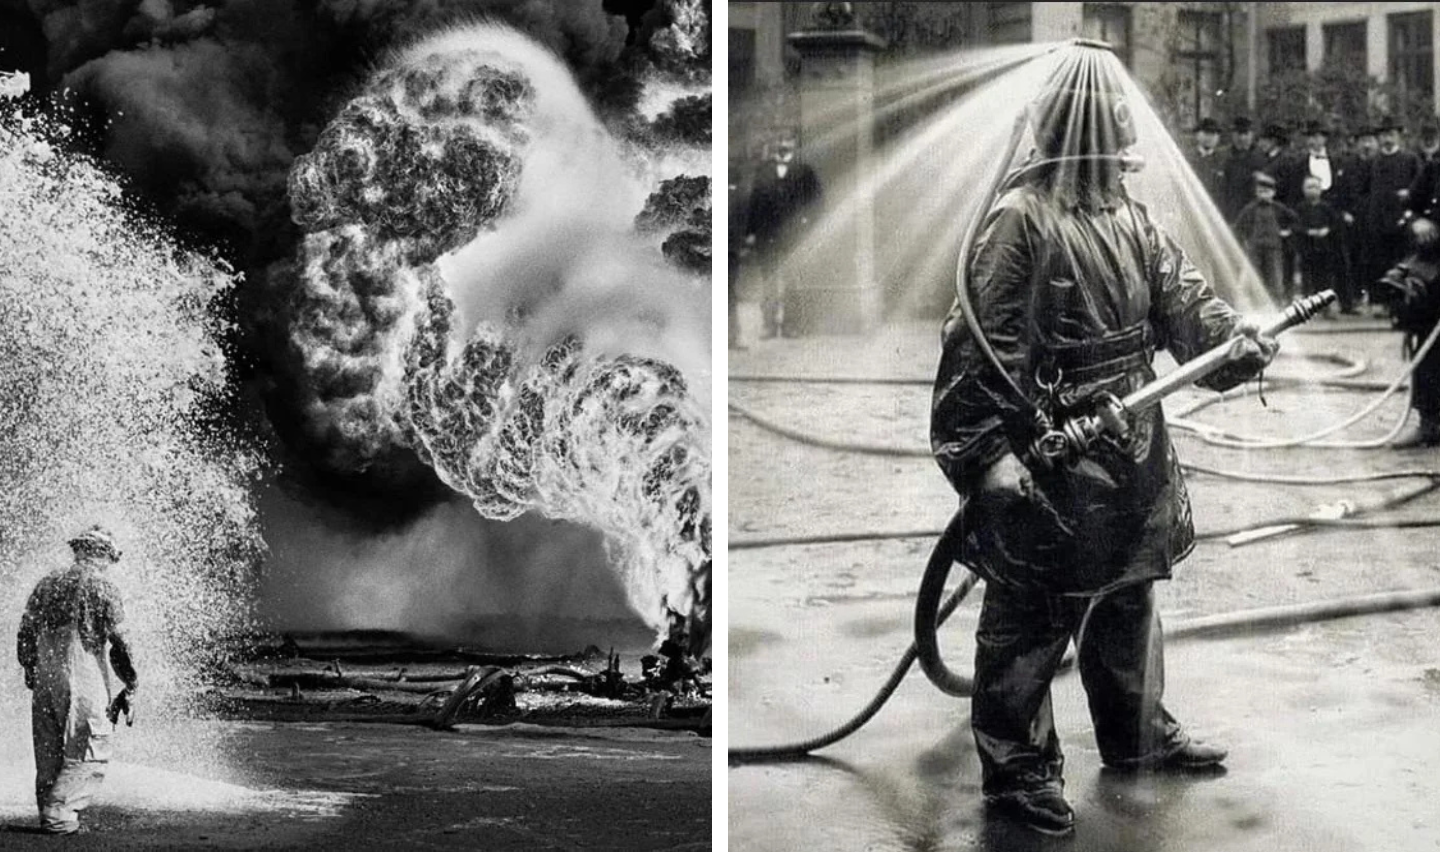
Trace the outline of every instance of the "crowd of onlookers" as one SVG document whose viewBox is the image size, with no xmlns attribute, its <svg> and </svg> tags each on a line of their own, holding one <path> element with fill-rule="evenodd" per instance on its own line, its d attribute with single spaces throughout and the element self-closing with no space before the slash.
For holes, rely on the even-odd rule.
<svg viewBox="0 0 1440 852">
<path fill-rule="evenodd" d="M 1340 311 L 1352 314 L 1367 304 L 1380 310 L 1394 298 L 1380 280 L 1406 253 L 1408 221 L 1436 207 L 1437 180 L 1440 176 L 1440 123 L 1425 122 L 1411 144 L 1402 123 L 1387 118 L 1339 137 L 1317 120 L 1301 127 L 1294 145 L 1288 128 L 1272 123 L 1257 131 L 1248 118 L 1236 118 L 1227 133 L 1212 119 L 1201 120 L 1186 151 L 1190 164 L 1237 237 L 1271 295 L 1279 301 L 1332 288 L 1338 292 Z"/>
</svg>

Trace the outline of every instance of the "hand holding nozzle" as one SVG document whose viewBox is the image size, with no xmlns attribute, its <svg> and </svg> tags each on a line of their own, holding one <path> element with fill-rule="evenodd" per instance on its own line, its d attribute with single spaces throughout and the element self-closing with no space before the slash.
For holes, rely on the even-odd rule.
<svg viewBox="0 0 1440 852">
<path fill-rule="evenodd" d="M 121 715 L 125 716 L 127 727 L 134 727 L 134 710 L 131 700 L 133 689 L 126 687 L 114 697 L 107 709 L 106 715 L 112 725 L 116 725 Z"/>
<path fill-rule="evenodd" d="M 1273 333 L 1261 328 L 1260 324 L 1253 319 L 1247 318 L 1236 327 L 1237 336 L 1232 340 L 1229 360 L 1233 363 L 1251 366 L 1258 370 L 1268 366 L 1278 352 L 1279 345 Z"/>
<path fill-rule="evenodd" d="M 1027 452 L 1028 459 L 1049 467 L 1061 462 L 1072 462 L 1088 451 L 1095 441 L 1104 436 L 1122 440 L 1128 435 L 1130 419 L 1156 405 L 1167 396 L 1229 366 L 1248 363 L 1258 370 L 1269 364 L 1279 349 L 1276 338 L 1281 332 L 1307 321 L 1337 299 L 1336 291 L 1326 290 L 1312 296 L 1296 300 L 1277 318 L 1266 324 L 1247 319 L 1236 326 L 1236 336 L 1192 359 L 1179 368 L 1120 399 L 1108 394 L 1099 395 L 1091 412 L 1070 418 L 1035 438 Z"/>
</svg>

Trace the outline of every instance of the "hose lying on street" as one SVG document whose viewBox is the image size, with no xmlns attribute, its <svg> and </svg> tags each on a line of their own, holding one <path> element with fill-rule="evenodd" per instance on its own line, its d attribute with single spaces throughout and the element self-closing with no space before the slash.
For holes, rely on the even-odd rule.
<svg viewBox="0 0 1440 852">
<path fill-rule="evenodd" d="M 1179 432 L 1191 432 L 1206 442 L 1220 446 L 1241 449 L 1277 449 L 1301 446 L 1359 449 L 1374 449 L 1386 446 L 1397 436 L 1407 420 L 1411 409 L 1409 396 L 1413 393 L 1413 388 L 1408 392 L 1404 413 L 1397 423 L 1383 436 L 1377 439 L 1358 441 L 1322 441 L 1327 437 L 1350 427 L 1374 414 L 1407 380 L 1440 339 L 1440 323 L 1437 323 L 1399 375 L 1385 389 L 1379 397 L 1350 416 L 1310 434 L 1292 438 L 1274 439 L 1236 434 L 1187 419 L 1187 415 L 1200 408 L 1198 404 L 1170 419 L 1169 424 Z"/>
<path fill-rule="evenodd" d="M 1387 592 L 1298 604 L 1260 608 L 1193 618 L 1176 622 L 1164 628 L 1166 640 L 1175 640 L 1252 633 L 1341 618 L 1434 607 L 1440 606 L 1440 589 Z M 908 673 L 919 655 L 917 645 L 912 643 L 880 690 L 863 709 L 849 720 L 827 733 L 800 742 L 753 747 L 731 747 L 727 753 L 732 764 L 797 760 L 840 741 L 857 731 L 877 715 Z M 937 627 L 947 621 L 977 582 L 969 571 L 939 609 L 935 621 Z M 1060 666 L 1063 671 L 1073 664 L 1071 653 Z M 956 675 L 955 684 L 970 683 L 969 679 Z"/>
<path fill-rule="evenodd" d="M 915 640 L 877 693 L 854 717 L 827 733 L 800 742 L 761 747 L 738 747 L 728 750 L 732 763 L 798 759 L 836 743 L 858 730 L 881 710 L 917 660 L 935 685 L 948 694 L 966 697 L 973 689 L 973 680 L 946 667 L 939 650 L 938 630 L 978 582 L 969 570 L 949 597 L 944 597 L 944 585 L 957 558 L 960 535 L 958 514 L 947 529 L 876 533 L 862 532 L 800 537 L 776 537 L 731 541 L 731 550 L 785 545 L 833 543 L 940 535 L 926 568 L 916 603 Z M 1440 606 L 1439 589 L 1388 593 L 1214 615 L 1173 623 L 1165 632 L 1170 639 L 1252 632 L 1341 617 Z M 1385 387 L 1381 398 L 1339 423 L 1298 439 L 1272 440 L 1229 435 L 1186 420 L 1186 416 L 1225 398 L 1203 400 L 1187 409 L 1172 422 L 1222 446 L 1266 449 L 1307 445 L 1357 448 L 1384 446 L 1398 434 L 1404 419 L 1377 442 L 1323 442 L 1319 441 L 1368 417 L 1406 382 L 1440 336 L 1438 325 L 1399 376 Z M 1440 470 L 1425 469 L 1318 477 L 1260 474 L 1184 464 L 1186 471 L 1246 481 L 1301 485 L 1326 485 L 1387 479 L 1424 478 L 1430 481 L 1370 503 L 1348 507 L 1350 515 L 1388 509 L 1440 488 Z M 833 440 L 787 427 L 731 401 L 729 409 L 766 430 L 803 444 L 839 451 L 893 457 L 931 457 L 928 451 L 890 445 Z M 1400 528 L 1440 526 L 1440 518 L 1378 520 L 1310 515 L 1273 519 L 1241 528 L 1200 534 L 1198 538 L 1222 538 L 1256 530 L 1293 527 Z M 1317 380 L 1285 378 L 1285 384 L 1332 384 L 1358 390 L 1375 390 L 1374 384 L 1358 382 L 1353 361 L 1343 376 Z M 882 384 L 920 384 L 918 380 L 827 378 L 825 382 Z M 780 381 L 785 377 L 756 377 L 749 380 Z M 1074 655 L 1067 655 L 1061 669 L 1070 665 Z M 822 381 L 794 376 L 794 381 Z"/>
</svg>

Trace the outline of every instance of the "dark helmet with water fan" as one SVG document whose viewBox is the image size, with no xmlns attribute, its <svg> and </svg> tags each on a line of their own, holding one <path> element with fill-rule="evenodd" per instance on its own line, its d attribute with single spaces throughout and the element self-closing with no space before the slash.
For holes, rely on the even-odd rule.
<svg viewBox="0 0 1440 852">
<path fill-rule="evenodd" d="M 1106 44 L 1076 39 L 1061 55 L 1060 60 L 1029 107 L 1029 118 L 1039 152 L 1048 157 L 1068 157 L 1118 154 L 1137 142 L 1133 117 L 1124 89 L 1123 66 Z"/>
</svg>

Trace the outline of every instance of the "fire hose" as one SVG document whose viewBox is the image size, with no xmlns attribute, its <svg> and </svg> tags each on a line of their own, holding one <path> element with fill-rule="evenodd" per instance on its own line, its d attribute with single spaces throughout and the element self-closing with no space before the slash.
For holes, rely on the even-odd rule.
<svg viewBox="0 0 1440 852">
<path fill-rule="evenodd" d="M 1261 608 L 1199 617 L 1173 623 L 1165 629 L 1167 640 L 1220 636 L 1232 633 L 1275 629 L 1326 620 L 1440 606 L 1440 589 L 1389 592 L 1291 605 Z M 767 746 L 731 747 L 727 754 L 732 763 L 765 762 L 803 759 L 850 736 L 874 718 L 893 695 L 919 656 L 918 644 L 912 642 L 876 695 L 855 716 L 828 732 L 802 741 Z M 950 618 L 979 579 L 969 571 L 937 610 L 934 624 L 937 629 Z M 948 693 L 968 696 L 973 683 L 971 679 L 952 673 Z M 1060 663 L 1062 672 L 1073 665 L 1074 656 L 1072 652 Z"/>
<path fill-rule="evenodd" d="M 730 759 L 737 762 L 795 759 L 838 742 L 866 725 L 883 707 L 918 659 L 932 683 L 949 695 L 969 696 L 974 681 L 947 668 L 939 651 L 938 630 L 975 586 L 978 578 L 968 570 L 955 590 L 942 600 L 945 581 L 958 560 L 963 520 L 958 514 L 942 534 L 928 562 L 916 603 L 915 639 L 872 700 L 849 720 L 827 733 L 801 742 L 765 747 L 742 747 L 729 750 Z M 1100 400 L 1100 410 L 1086 414 L 1078 425 L 1061 424 L 1054 430 L 1061 438 L 1037 438 L 1035 452 L 1045 454 L 1054 463 L 1061 463 L 1105 435 L 1124 435 L 1126 419 L 1136 411 L 1157 404 L 1163 397 L 1225 365 L 1233 354 L 1232 341 L 1211 350 L 1174 372 L 1122 399 Z M 1440 605 L 1440 590 L 1395 593 L 1211 616 L 1173 624 L 1166 634 L 1173 639 L 1212 634 L 1229 630 L 1253 630 L 1323 619 Z M 1389 499 L 1384 505 L 1394 505 L 1440 487 L 1440 471 L 1402 471 L 1353 477 L 1368 480 L 1422 476 L 1431 482 Z M 1275 335 L 1313 315 L 1327 301 L 1322 298 L 1307 306 L 1294 306 L 1262 332 Z M 1363 521 L 1306 516 L 1269 522 L 1273 525 L 1296 524 L 1371 526 Z M 856 535 L 828 536 L 829 541 L 858 540 Z M 1434 521 L 1401 522 L 1387 525 L 1434 525 Z M 1314 478 L 1286 477 L 1291 482 L 1315 482 Z"/>
<path fill-rule="evenodd" d="M 916 602 L 915 639 L 872 700 L 856 715 L 830 732 L 801 742 L 767 747 L 731 748 L 729 758 L 737 762 L 799 758 L 838 742 L 858 730 L 878 713 L 918 659 L 930 680 L 949 695 L 969 696 L 974 682 L 946 667 L 938 646 L 938 629 L 953 613 L 978 581 L 969 571 L 957 587 L 942 603 L 945 582 L 959 552 L 959 515 L 943 533 L 929 560 Z M 1057 464 L 1071 460 L 1103 436 L 1124 437 L 1129 417 L 1228 363 L 1234 353 L 1233 340 L 1215 348 L 1161 379 L 1122 399 L 1100 398 L 1095 409 L 1038 436 L 1030 450 L 1042 463 Z M 1176 624 L 1167 632 L 1173 639 L 1227 629 L 1254 629 L 1318 619 L 1440 605 L 1440 590 L 1425 592 L 1408 592 L 1230 614 Z M 1307 319 L 1335 297 L 1333 292 L 1295 305 L 1261 332 L 1275 335 Z M 1353 481 L 1422 476 L 1431 480 L 1427 485 L 1385 504 L 1391 505 L 1440 487 L 1440 471 L 1423 470 L 1368 474 L 1345 478 Z M 1380 526 L 1363 521 L 1341 518 L 1318 518 L 1313 515 L 1272 521 L 1269 525 Z M 860 445 L 868 452 L 889 455 L 929 455 L 884 445 Z M 1332 482 L 1338 478 L 1282 477 L 1294 484 Z M 1438 521 L 1386 522 L 1387 526 L 1435 525 Z M 848 534 L 823 538 L 828 541 L 854 541 L 863 536 Z M 807 443 L 830 444 L 781 427 L 775 430 L 807 438 Z M 753 420 L 764 420 L 732 403 L 731 409 Z M 1413 364 L 1388 388 L 1392 392 L 1413 370 Z M 1417 357 L 1423 357 L 1440 332 L 1433 333 Z M 1270 480 L 1262 475 L 1236 474 L 1237 478 Z"/>
</svg>

